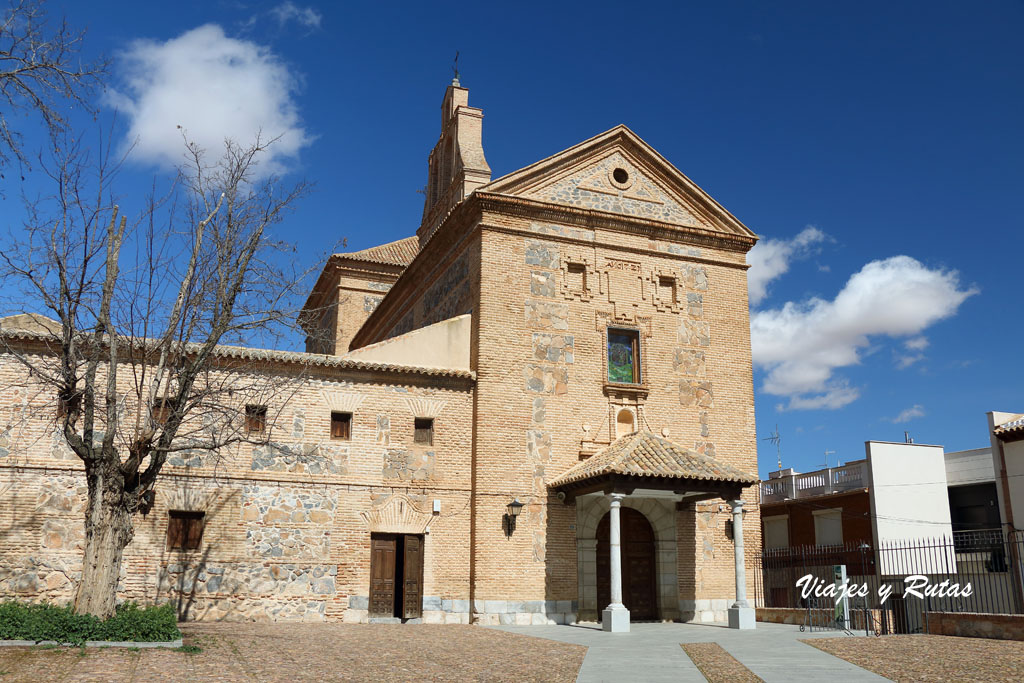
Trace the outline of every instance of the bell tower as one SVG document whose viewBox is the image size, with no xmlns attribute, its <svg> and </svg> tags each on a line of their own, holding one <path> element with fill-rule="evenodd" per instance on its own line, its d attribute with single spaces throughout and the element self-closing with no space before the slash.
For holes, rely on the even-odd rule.
<svg viewBox="0 0 1024 683">
<path fill-rule="evenodd" d="M 461 87 L 457 75 L 446 90 L 442 105 L 441 133 L 438 141 L 428 157 L 428 176 L 422 221 L 417 233 L 421 247 L 425 244 L 455 206 L 475 190 L 490 181 L 491 171 L 485 158 L 482 143 L 482 110 L 468 106 L 468 89 Z"/>
</svg>

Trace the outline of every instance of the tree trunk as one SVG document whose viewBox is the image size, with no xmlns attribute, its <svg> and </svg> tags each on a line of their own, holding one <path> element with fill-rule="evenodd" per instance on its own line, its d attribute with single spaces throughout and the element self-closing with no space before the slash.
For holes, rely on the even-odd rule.
<svg viewBox="0 0 1024 683">
<path fill-rule="evenodd" d="M 85 544 L 82 575 L 74 600 L 74 611 L 78 614 L 92 614 L 103 620 L 113 616 L 116 608 L 118 583 L 124 550 L 134 536 L 131 514 L 125 504 L 125 494 L 122 476 L 116 467 L 99 463 L 91 467 L 87 464 L 88 500 L 85 521 Z"/>
</svg>

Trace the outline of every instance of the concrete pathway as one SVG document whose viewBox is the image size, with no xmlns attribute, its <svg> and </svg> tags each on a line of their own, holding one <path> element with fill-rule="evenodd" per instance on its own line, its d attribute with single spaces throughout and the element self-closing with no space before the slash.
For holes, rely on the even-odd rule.
<svg viewBox="0 0 1024 683">
<path fill-rule="evenodd" d="M 832 680 L 853 681 L 882 681 L 886 679 L 799 641 L 819 637 L 851 637 L 836 633 L 801 633 L 798 626 L 761 623 L 753 631 L 736 631 L 719 624 L 659 624 L 632 624 L 628 634 L 604 633 L 597 624 L 566 626 L 497 626 L 491 628 L 587 646 L 588 650 L 577 680 L 583 683 L 602 681 L 628 682 L 633 681 L 687 681 L 704 682 L 704 678 L 679 645 L 689 642 L 715 642 L 767 683 Z"/>
</svg>

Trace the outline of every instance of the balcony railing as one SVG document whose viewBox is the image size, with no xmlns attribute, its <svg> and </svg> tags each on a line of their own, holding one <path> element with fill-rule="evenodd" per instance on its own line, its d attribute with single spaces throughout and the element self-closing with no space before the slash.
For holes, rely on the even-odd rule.
<svg viewBox="0 0 1024 683">
<path fill-rule="evenodd" d="M 761 485 L 761 503 L 779 502 L 788 499 L 799 499 L 868 487 L 867 460 L 859 460 L 840 466 L 823 469 L 807 473 L 798 473 L 764 481 Z"/>
</svg>

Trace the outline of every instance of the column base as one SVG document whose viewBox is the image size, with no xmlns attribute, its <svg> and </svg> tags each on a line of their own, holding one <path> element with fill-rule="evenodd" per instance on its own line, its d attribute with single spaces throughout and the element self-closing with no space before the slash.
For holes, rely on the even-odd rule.
<svg viewBox="0 0 1024 683">
<path fill-rule="evenodd" d="M 630 632 L 630 625 L 629 610 L 622 606 L 605 608 L 602 612 L 602 629 L 606 632 Z"/>
<path fill-rule="evenodd" d="M 748 607 L 730 607 L 728 610 L 728 616 L 729 628 L 734 629 L 747 630 L 756 628 L 756 616 L 754 608 Z"/>
</svg>

